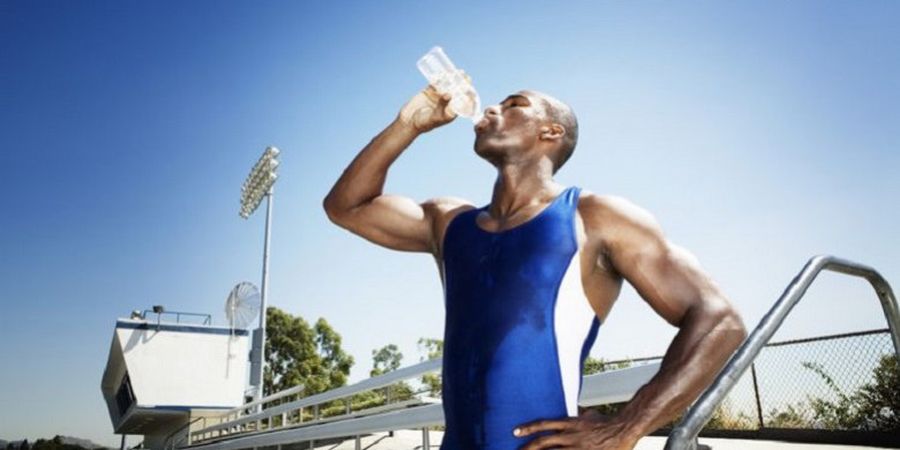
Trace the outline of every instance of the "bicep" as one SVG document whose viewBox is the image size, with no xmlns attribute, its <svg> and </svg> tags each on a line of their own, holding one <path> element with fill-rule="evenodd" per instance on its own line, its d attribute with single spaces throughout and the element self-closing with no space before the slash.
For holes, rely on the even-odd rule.
<svg viewBox="0 0 900 450">
<path fill-rule="evenodd" d="M 433 252 L 432 221 L 431 200 L 420 204 L 407 197 L 396 195 L 383 194 L 368 202 L 348 211 L 337 218 L 331 218 L 334 222 L 352 232 L 376 244 L 395 250 L 415 252 Z"/>
<path fill-rule="evenodd" d="M 661 316 L 670 323 L 677 326 L 691 307 L 722 297 L 716 285 L 700 266 L 696 257 L 686 249 L 667 240 L 655 219 L 647 212 L 640 212 L 621 221 L 619 229 L 606 243 L 608 257 L 617 272 L 630 283 L 646 302 Z"/>
</svg>

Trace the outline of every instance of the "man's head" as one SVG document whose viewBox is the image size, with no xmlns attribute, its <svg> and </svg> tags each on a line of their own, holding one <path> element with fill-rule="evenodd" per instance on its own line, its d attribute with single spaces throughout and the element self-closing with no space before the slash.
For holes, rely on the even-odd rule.
<svg viewBox="0 0 900 450">
<path fill-rule="evenodd" d="M 553 163 L 553 174 L 567 161 L 573 152 L 577 142 L 578 128 L 576 117 L 570 106 L 548 95 L 533 90 L 523 90 L 509 96 L 497 105 L 492 105 L 485 109 L 485 117 L 475 125 L 476 138 L 474 147 L 477 154 L 498 167 L 513 161 L 547 158 Z"/>
</svg>

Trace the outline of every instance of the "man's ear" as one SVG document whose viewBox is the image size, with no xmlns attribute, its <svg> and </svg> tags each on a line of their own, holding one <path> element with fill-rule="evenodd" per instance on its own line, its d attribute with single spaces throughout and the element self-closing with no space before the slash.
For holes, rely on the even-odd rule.
<svg viewBox="0 0 900 450">
<path fill-rule="evenodd" d="M 539 139 L 543 140 L 555 140 L 560 139 L 566 134 L 566 130 L 563 126 L 559 124 L 553 123 L 554 124 L 546 125 L 541 127 Z"/>
</svg>

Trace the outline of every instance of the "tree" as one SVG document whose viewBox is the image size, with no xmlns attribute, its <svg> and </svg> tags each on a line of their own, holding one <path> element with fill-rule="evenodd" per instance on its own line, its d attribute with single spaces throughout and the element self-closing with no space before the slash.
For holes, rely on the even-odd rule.
<svg viewBox="0 0 900 450">
<path fill-rule="evenodd" d="M 427 359 L 420 357 L 420 361 L 442 358 L 443 354 L 443 341 L 439 339 L 421 337 L 418 341 L 418 346 L 421 351 L 425 351 Z M 431 372 L 423 375 L 420 380 L 424 385 L 428 386 L 432 397 L 441 397 L 442 393 L 442 381 L 440 373 Z"/>
<path fill-rule="evenodd" d="M 265 393 L 274 393 L 298 385 L 304 385 L 303 395 L 307 396 L 319 393 L 345 385 L 350 369 L 354 363 L 353 357 L 344 352 L 341 346 L 341 336 L 328 323 L 324 318 L 319 318 L 313 328 L 300 316 L 295 317 L 275 307 L 268 307 L 267 312 L 267 334 L 265 353 L 267 364 L 264 375 Z"/>
<path fill-rule="evenodd" d="M 403 355 L 395 344 L 389 344 L 378 350 L 372 350 L 373 362 L 373 368 L 370 372 L 370 376 L 373 377 L 398 369 L 400 366 Z"/>
<path fill-rule="evenodd" d="M 413 389 L 403 380 L 392 385 L 372 391 L 364 392 L 354 395 L 352 401 L 356 409 L 362 409 L 387 404 L 390 398 L 390 402 L 403 401 L 413 398 L 414 394 Z M 374 377 L 385 374 L 398 369 L 401 365 L 403 355 L 395 344 L 389 344 L 377 350 L 372 349 L 373 361 L 373 366 L 369 376 Z"/>
<path fill-rule="evenodd" d="M 389 344 L 376 351 L 372 350 L 373 360 L 373 368 L 369 375 L 375 376 L 387 373 L 396 370 L 400 368 L 403 355 L 395 344 Z M 414 397 L 413 389 L 406 381 L 401 381 L 383 389 L 386 400 L 389 398 L 391 402 L 408 400 Z"/>
<path fill-rule="evenodd" d="M 772 408 L 766 416 L 764 422 L 767 428 L 790 428 L 794 429 L 809 428 L 810 424 L 806 417 L 806 409 L 802 401 L 796 404 L 788 404 L 783 407 L 783 410 Z"/>
<path fill-rule="evenodd" d="M 24 439 L 20 445 L 19 448 L 19 450 L 30 450 L 30 446 L 27 439 Z"/>
<path fill-rule="evenodd" d="M 858 410 L 859 404 L 854 395 L 847 395 L 842 391 L 820 363 L 810 362 L 802 362 L 801 366 L 816 373 L 825 383 L 828 388 L 834 392 L 837 397 L 837 401 L 832 401 L 819 398 L 812 398 L 807 396 L 809 406 L 818 425 L 827 429 L 852 429 L 857 428 L 861 418 Z"/>
<path fill-rule="evenodd" d="M 830 390 L 834 392 L 836 400 L 807 396 L 806 400 L 787 405 L 784 411 L 772 410 L 766 422 L 767 426 L 787 428 L 805 428 L 812 427 L 836 430 L 853 430 L 896 431 L 900 430 L 900 365 L 895 355 L 889 354 L 881 357 L 879 363 L 873 371 L 873 381 L 860 386 L 853 392 L 848 394 L 841 390 L 831 375 L 826 372 L 821 364 L 813 362 L 802 362 L 801 366 L 817 374 Z M 807 415 L 812 415 L 812 420 L 806 420 Z"/>
<path fill-rule="evenodd" d="M 874 382 L 861 387 L 856 394 L 860 404 L 859 408 L 860 416 L 864 418 L 867 428 L 885 431 L 900 431 L 900 361 L 895 354 L 883 355 L 873 372 Z"/>
</svg>

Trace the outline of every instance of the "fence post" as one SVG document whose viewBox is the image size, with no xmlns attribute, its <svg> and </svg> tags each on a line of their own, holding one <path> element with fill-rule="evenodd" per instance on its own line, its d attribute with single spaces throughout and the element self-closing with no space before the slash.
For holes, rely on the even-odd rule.
<svg viewBox="0 0 900 450">
<path fill-rule="evenodd" d="M 756 372 L 755 367 L 755 363 L 751 363 L 751 372 L 754 390 L 756 404 L 758 416 L 759 428 L 762 429 L 764 428 L 764 421 L 762 411 Z"/>
</svg>

